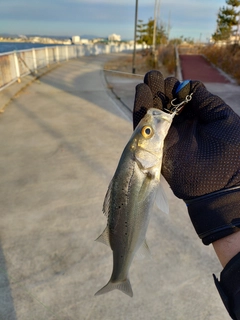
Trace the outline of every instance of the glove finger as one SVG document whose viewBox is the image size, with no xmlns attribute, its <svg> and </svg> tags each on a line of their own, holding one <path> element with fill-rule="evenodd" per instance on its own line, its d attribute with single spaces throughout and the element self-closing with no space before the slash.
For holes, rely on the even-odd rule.
<svg viewBox="0 0 240 320">
<path fill-rule="evenodd" d="M 174 77 L 169 77 L 165 79 L 164 83 L 165 89 L 164 88 L 165 95 L 167 99 L 166 99 L 164 108 L 171 109 L 171 101 L 176 97 L 176 93 L 177 87 L 178 87 L 180 83 L 178 79 Z"/>
<path fill-rule="evenodd" d="M 165 89 L 164 82 L 164 78 L 161 72 L 156 70 L 152 70 L 147 73 L 146 74 L 144 78 L 144 83 L 148 85 L 151 90 L 153 98 L 153 107 L 156 108 L 160 109 L 162 110 L 166 104 L 166 99 L 164 91 Z"/>
<path fill-rule="evenodd" d="M 203 84 L 199 81 L 192 81 L 191 86 L 192 87 L 191 92 L 193 93 L 191 102 L 190 102 L 189 106 L 196 115 L 203 121 L 207 123 L 218 120 L 225 119 L 230 116 L 237 116 L 231 108 L 219 97 L 209 92 Z"/>
<path fill-rule="evenodd" d="M 152 95 L 155 96 L 160 90 L 160 92 L 164 92 L 164 78 L 161 72 L 156 70 L 152 70 L 152 71 L 147 72 L 144 78 L 144 83 L 148 85 L 150 88 L 152 92 Z"/>
<path fill-rule="evenodd" d="M 142 83 L 136 86 L 135 101 L 134 99 L 133 119 L 133 128 L 135 129 L 138 124 L 143 117 L 144 117 L 147 112 L 148 108 L 153 108 L 153 100 L 152 93 L 148 85 Z"/>
</svg>

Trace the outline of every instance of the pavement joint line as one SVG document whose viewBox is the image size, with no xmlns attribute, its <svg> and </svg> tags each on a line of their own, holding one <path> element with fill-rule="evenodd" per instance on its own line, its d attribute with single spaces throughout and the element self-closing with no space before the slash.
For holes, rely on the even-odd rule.
<svg viewBox="0 0 240 320">
<path fill-rule="evenodd" d="M 125 72 L 116 70 L 106 69 L 104 67 L 103 71 L 108 72 L 119 74 L 120 74 L 136 77 L 142 77 L 140 78 L 144 77 L 144 75 L 138 74 L 134 74 L 129 72 Z"/>
<path fill-rule="evenodd" d="M 116 100 L 120 102 L 125 109 L 132 114 L 132 110 L 129 107 L 115 91 L 113 86 L 108 82 L 105 71 L 109 71 L 103 69 L 104 73 L 104 78 L 106 82 L 107 86 L 107 89 L 112 93 Z"/>
</svg>

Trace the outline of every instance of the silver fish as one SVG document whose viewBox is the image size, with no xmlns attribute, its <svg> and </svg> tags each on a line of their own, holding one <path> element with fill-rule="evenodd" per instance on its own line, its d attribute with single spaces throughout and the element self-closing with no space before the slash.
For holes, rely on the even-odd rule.
<svg viewBox="0 0 240 320">
<path fill-rule="evenodd" d="M 150 217 L 150 213 L 155 199 L 160 180 L 164 140 L 171 125 L 174 114 L 168 114 L 158 109 L 151 108 L 140 122 L 134 131 L 121 156 L 118 166 L 110 184 L 103 205 L 103 212 L 108 218 L 108 222 L 104 232 L 95 240 L 110 246 L 113 252 L 113 269 L 111 277 L 108 283 L 94 295 L 98 295 L 106 293 L 115 289 L 119 289 L 131 297 L 133 296 L 132 288 L 128 277 L 129 269 L 135 254 L 140 247 L 146 251 L 148 248 L 145 238 Z"/>
</svg>

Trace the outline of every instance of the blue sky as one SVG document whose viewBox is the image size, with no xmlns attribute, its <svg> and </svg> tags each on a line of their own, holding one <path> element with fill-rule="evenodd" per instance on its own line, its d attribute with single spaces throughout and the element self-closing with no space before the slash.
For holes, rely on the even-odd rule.
<svg viewBox="0 0 240 320">
<path fill-rule="evenodd" d="M 133 39 L 134 34 L 135 0 L 46 0 L 0 0 L 0 33 L 34 34 L 55 35 L 64 35 L 68 36 L 85 34 L 105 37 L 112 33 L 120 34 L 123 39 Z M 198 39 L 201 37 L 202 42 L 215 31 L 217 14 L 219 8 L 226 4 L 226 0 L 161 0 L 160 9 L 160 20 L 167 24 L 170 16 L 171 27 L 170 34 L 170 38 L 183 36 Z M 154 8 L 155 0 L 138 0 L 138 18 L 146 22 L 154 16 Z"/>
</svg>

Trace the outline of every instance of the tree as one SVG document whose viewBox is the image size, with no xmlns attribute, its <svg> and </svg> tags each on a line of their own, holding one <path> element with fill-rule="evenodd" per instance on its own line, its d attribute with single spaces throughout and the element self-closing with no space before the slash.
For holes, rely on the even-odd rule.
<svg viewBox="0 0 240 320">
<path fill-rule="evenodd" d="M 169 44 L 172 45 L 178 45 L 182 44 L 183 40 L 183 38 L 181 37 L 179 38 L 174 38 L 169 41 Z"/>
<path fill-rule="evenodd" d="M 156 44 L 167 44 L 168 40 L 168 38 L 166 28 L 164 24 L 162 23 L 160 23 L 158 27 L 157 25 L 156 40 Z"/>
<path fill-rule="evenodd" d="M 137 43 L 142 44 L 144 43 L 144 40 L 143 39 L 146 32 L 146 24 L 143 23 L 143 20 L 138 19 L 140 20 L 138 20 L 137 29 Z"/>
<path fill-rule="evenodd" d="M 153 44 L 153 35 L 154 21 L 151 17 L 147 23 L 143 23 L 143 20 L 138 20 L 137 29 L 137 42 L 141 44 L 145 43 L 150 46 L 154 45 Z M 167 34 L 165 26 L 161 23 L 156 27 L 156 44 L 163 44 L 167 43 Z"/>
<path fill-rule="evenodd" d="M 216 41 L 223 40 L 227 40 L 234 34 L 236 35 L 238 28 L 233 28 L 239 25 L 239 11 L 237 11 L 237 10 L 240 5 L 240 0 L 226 0 L 226 2 L 227 6 L 223 6 L 221 9 L 220 7 L 217 18 L 217 26 L 216 31 L 212 36 L 212 38 Z"/>
<path fill-rule="evenodd" d="M 145 33 L 143 37 L 143 40 L 147 45 L 152 46 L 153 42 L 153 32 L 154 24 L 154 20 L 150 18 L 147 24 L 146 25 Z"/>
</svg>

